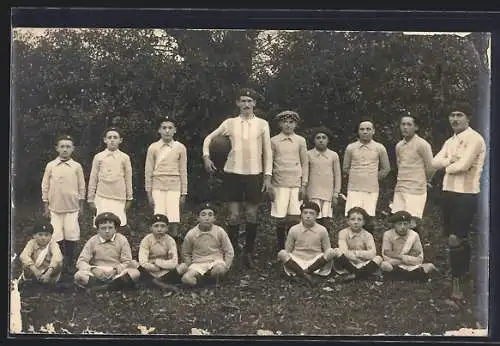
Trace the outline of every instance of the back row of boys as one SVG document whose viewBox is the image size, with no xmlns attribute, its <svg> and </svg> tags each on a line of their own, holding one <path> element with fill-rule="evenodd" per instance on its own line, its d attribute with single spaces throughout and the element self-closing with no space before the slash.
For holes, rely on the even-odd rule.
<svg viewBox="0 0 500 346">
<path fill-rule="evenodd" d="M 288 111 L 278 113 L 277 118 L 282 132 L 271 138 L 268 123 L 252 113 L 258 96 L 252 89 L 242 89 L 235 101 L 240 110 L 239 116 L 227 119 L 215 130 L 206 137 L 203 144 L 203 159 L 207 171 L 212 172 L 217 169 L 210 158 L 209 145 L 215 136 L 228 136 L 231 141 L 231 148 L 224 167 L 224 195 L 229 207 L 228 234 L 235 251 L 239 252 L 238 237 L 243 204 L 246 212 L 244 264 L 253 267 L 253 250 L 257 227 L 257 211 L 263 193 L 267 192 L 272 198 L 271 216 L 277 220 L 277 249 L 284 249 L 286 233 L 290 226 L 299 222 L 301 200 L 310 200 L 319 206 L 319 220 L 332 217 L 332 208 L 337 202 L 341 185 L 341 173 L 339 155 L 326 147 L 332 134 L 325 128 L 317 129 L 314 134 L 315 148 L 308 151 L 305 138 L 293 133 L 300 117 L 296 112 Z M 453 185 L 456 191 L 476 195 L 479 191 L 479 177 L 484 159 L 484 139 L 468 126 L 468 115 L 455 111 L 454 120 L 450 114 L 450 124 L 467 119 L 466 131 L 455 141 L 448 140 L 434 160 L 430 144 L 415 133 L 418 128 L 418 120 L 414 115 L 402 116 L 400 124 L 403 138 L 396 146 L 398 175 L 391 211 L 408 211 L 416 220 L 421 218 L 426 202 L 428 182 L 436 168 L 446 167 L 445 185 Z M 49 216 L 54 229 L 54 240 L 60 242 L 64 255 L 72 261 L 75 244 L 79 239 L 78 215 L 83 206 L 85 195 L 85 183 L 82 166 L 70 158 L 73 146 L 71 137 L 60 137 L 57 142 L 58 157 L 47 165 L 42 182 L 42 197 L 45 207 L 45 215 Z M 158 129 L 161 139 L 148 147 L 145 166 L 145 187 L 149 202 L 154 208 L 154 214 L 166 215 L 171 225 L 171 233 L 178 238 L 178 224 L 180 220 L 180 207 L 185 201 L 187 193 L 187 155 L 185 146 L 173 139 L 177 128 L 172 120 L 163 119 Z M 94 215 L 110 211 L 119 217 L 121 226 L 127 225 L 126 212 L 132 201 L 132 179 L 130 157 L 118 149 L 122 139 L 119 129 L 112 128 L 105 131 L 104 138 L 107 148 L 95 156 L 90 176 L 87 200 Z M 391 171 L 386 148 L 372 139 L 374 132 L 373 122 L 368 120 L 358 123 L 358 140 L 348 145 L 344 153 L 343 170 L 348 177 L 346 213 L 354 207 L 361 207 L 371 216 L 375 215 L 379 192 L 379 182 Z M 451 233 L 445 229 L 450 235 L 459 234 L 458 246 L 466 242 L 467 231 L 458 232 L 454 228 Z M 470 172 L 462 184 L 448 175 L 460 172 Z M 455 210 L 449 209 L 445 219 L 445 228 L 451 229 L 456 223 L 448 220 Z M 468 209 L 467 217 L 472 218 L 469 205 L 459 203 L 462 209 Z M 471 220 L 464 220 L 460 228 L 468 227 Z M 449 204 L 457 205 L 455 195 Z M 467 142 L 472 142 L 467 149 Z"/>
</svg>

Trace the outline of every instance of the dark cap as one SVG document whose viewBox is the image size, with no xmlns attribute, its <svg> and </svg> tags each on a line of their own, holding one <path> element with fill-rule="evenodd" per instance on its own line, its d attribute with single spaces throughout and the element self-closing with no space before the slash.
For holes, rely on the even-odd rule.
<svg viewBox="0 0 500 346">
<path fill-rule="evenodd" d="M 154 215 L 153 216 L 151 222 L 152 225 L 158 222 L 162 222 L 168 225 L 169 223 L 168 217 L 166 215 L 162 214 L 156 214 Z"/>
<path fill-rule="evenodd" d="M 300 120 L 300 117 L 298 113 L 293 111 L 288 110 L 280 112 L 276 115 L 276 119 L 279 121 L 290 119 L 297 122 L 298 121 Z"/>
<path fill-rule="evenodd" d="M 71 136 L 67 135 L 62 135 L 58 137 L 57 136 L 56 143 L 57 144 L 62 140 L 69 140 L 73 142 L 74 142 L 73 138 Z"/>
<path fill-rule="evenodd" d="M 306 201 L 301 205 L 300 210 L 302 211 L 305 209 L 310 209 L 315 210 L 319 215 L 320 209 L 319 205 L 311 201 Z"/>
<path fill-rule="evenodd" d="M 260 100 L 262 99 L 261 95 L 258 94 L 255 90 L 248 88 L 242 88 L 237 92 L 236 97 L 238 98 L 242 96 L 246 96 L 251 98 L 255 101 Z"/>
<path fill-rule="evenodd" d="M 406 211 L 399 211 L 395 213 L 389 218 L 389 222 L 394 223 L 402 221 L 411 221 L 412 219 L 412 217 L 410 213 Z"/>
<path fill-rule="evenodd" d="M 167 115 L 165 115 L 158 118 L 157 127 L 160 128 L 163 122 L 169 122 L 175 125 L 173 126 L 176 126 L 175 120 L 173 116 Z"/>
<path fill-rule="evenodd" d="M 120 130 L 116 127 L 109 127 L 105 129 L 103 133 L 103 138 L 105 138 L 107 136 L 108 132 L 113 131 L 117 132 L 120 137 L 122 137 L 122 134 Z"/>
<path fill-rule="evenodd" d="M 54 230 L 52 225 L 50 222 L 44 221 L 40 221 L 35 224 L 32 230 L 32 234 L 34 234 L 42 232 L 47 232 L 52 234 Z"/>
<path fill-rule="evenodd" d="M 118 227 L 120 226 L 121 222 L 118 216 L 113 213 L 109 212 L 105 212 L 96 216 L 94 224 L 95 224 L 96 227 L 100 226 L 98 225 L 107 221 L 111 221 L 112 222 Z"/>
<path fill-rule="evenodd" d="M 207 202 L 200 204 L 197 210 L 197 213 L 200 214 L 201 212 L 202 211 L 208 209 L 213 211 L 215 215 L 216 213 L 217 215 L 217 210 L 215 206 L 211 203 Z"/>
</svg>

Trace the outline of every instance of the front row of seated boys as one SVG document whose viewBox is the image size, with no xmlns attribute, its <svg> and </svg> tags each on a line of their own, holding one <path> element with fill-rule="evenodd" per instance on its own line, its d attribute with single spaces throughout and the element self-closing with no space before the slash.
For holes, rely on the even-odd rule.
<svg viewBox="0 0 500 346">
<path fill-rule="evenodd" d="M 207 282 L 217 282 L 227 274 L 232 265 L 234 251 L 227 233 L 219 226 L 215 225 L 215 208 L 209 204 L 203 204 L 198 211 L 198 224 L 186 234 L 181 251 L 182 263 L 178 263 L 178 254 L 175 240 L 167 234 L 168 220 L 165 215 L 157 214 L 153 216 L 150 231 L 141 241 L 137 261 L 133 260 L 130 245 L 126 237 L 117 232 L 121 220 L 112 213 L 102 213 L 95 218 L 97 233 L 86 242 L 76 263 L 77 271 L 74 275 L 74 283 L 79 287 L 97 289 L 133 288 L 141 277 L 146 283 L 165 289 L 178 290 L 176 283 L 192 286 Z M 381 278 L 381 271 L 386 278 L 401 280 L 427 280 L 430 273 L 438 269 L 431 263 L 423 263 L 423 250 L 418 233 L 410 229 L 411 215 L 401 210 L 390 217 L 393 227 L 383 234 L 382 256 L 377 256 L 373 235 L 363 228 L 368 216 L 364 209 L 355 206 L 347 212 L 348 226 L 338 233 L 338 248 L 332 248 L 327 229 L 315 221 L 320 209 L 316 203 L 305 201 L 301 207 L 301 222 L 290 228 L 284 248 L 278 254 L 279 261 L 283 263 L 285 273 L 290 277 L 303 279 L 308 286 L 315 286 L 317 277 L 330 275 L 332 271 L 339 275 L 341 282 L 372 277 Z M 23 267 L 25 279 L 44 284 L 55 284 L 60 280 L 63 257 L 57 243 L 51 240 L 53 229 L 50 223 L 39 223 L 33 229 L 33 237 L 27 244 L 20 256 Z"/>
</svg>

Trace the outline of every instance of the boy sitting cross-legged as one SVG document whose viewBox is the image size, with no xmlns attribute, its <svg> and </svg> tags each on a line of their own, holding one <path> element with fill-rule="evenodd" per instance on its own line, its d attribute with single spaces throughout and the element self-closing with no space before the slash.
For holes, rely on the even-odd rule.
<svg viewBox="0 0 500 346">
<path fill-rule="evenodd" d="M 347 211 L 348 227 L 340 231 L 338 237 L 338 248 L 334 248 L 334 259 L 333 263 L 336 272 L 342 276 L 340 281 L 345 282 L 351 281 L 357 279 L 363 279 L 367 278 L 376 272 L 379 268 L 382 258 L 376 255 L 376 248 L 373 235 L 364 229 L 364 225 L 369 221 L 369 216 L 363 208 L 359 207 L 354 207 Z"/>
<path fill-rule="evenodd" d="M 161 288 L 177 291 L 177 287 L 170 285 L 170 283 L 180 282 L 180 277 L 176 270 L 178 263 L 178 258 L 176 242 L 167 232 L 169 220 L 164 214 L 155 214 L 152 219 L 151 229 L 151 233 L 145 236 L 141 241 L 138 255 L 139 269 L 143 278 Z"/>
<path fill-rule="evenodd" d="M 295 275 L 304 279 L 309 286 L 314 286 L 314 281 L 311 274 L 316 274 L 322 276 L 326 276 L 330 274 L 332 267 L 333 251 L 328 233 L 325 227 L 315 222 L 320 211 L 319 207 L 316 203 L 307 201 L 301 205 L 301 222 L 291 227 L 288 234 L 285 245 L 285 249 L 278 252 L 278 259 L 283 263 L 285 271 L 287 275 Z"/>
<path fill-rule="evenodd" d="M 386 277 L 393 279 L 427 281 L 429 272 L 430 273 L 438 270 L 432 263 L 423 263 L 423 250 L 419 235 L 413 230 L 409 228 L 412 221 L 412 216 L 409 212 L 403 211 L 399 211 L 391 216 L 390 220 L 394 227 L 383 234 L 382 254 L 384 261 L 379 265 Z"/>
<path fill-rule="evenodd" d="M 216 283 L 222 276 L 226 275 L 232 264 L 234 256 L 234 250 L 228 235 L 222 227 L 214 224 L 216 217 L 215 209 L 210 203 L 205 203 L 199 208 L 198 217 L 198 225 L 188 231 L 183 241 L 182 250 L 183 263 L 178 266 L 177 272 L 182 275 L 182 283 L 189 286 L 195 286 L 208 279 L 215 279 Z"/>
<path fill-rule="evenodd" d="M 135 282 L 137 282 L 140 276 L 137 263 L 132 258 L 130 245 L 126 237 L 116 231 L 120 225 L 120 219 L 113 213 L 106 212 L 98 215 L 95 220 L 95 224 L 98 233 L 90 238 L 84 246 L 77 261 L 77 271 L 74 276 L 75 284 L 80 287 L 89 287 L 95 290 L 106 289 L 111 289 L 123 287 L 133 287 Z"/>
</svg>

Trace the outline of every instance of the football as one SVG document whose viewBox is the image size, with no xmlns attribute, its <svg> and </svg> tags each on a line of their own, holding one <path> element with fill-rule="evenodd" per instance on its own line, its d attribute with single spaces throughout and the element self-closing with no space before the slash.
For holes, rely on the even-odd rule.
<svg viewBox="0 0 500 346">
<path fill-rule="evenodd" d="M 228 155 L 231 149 L 231 143 L 229 137 L 225 136 L 215 136 L 211 141 L 209 147 L 210 157 L 213 162 L 217 168 L 222 169 L 225 164 Z"/>
</svg>

